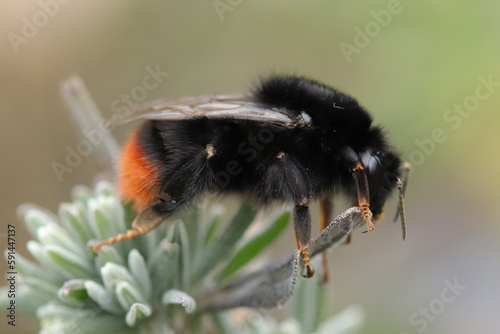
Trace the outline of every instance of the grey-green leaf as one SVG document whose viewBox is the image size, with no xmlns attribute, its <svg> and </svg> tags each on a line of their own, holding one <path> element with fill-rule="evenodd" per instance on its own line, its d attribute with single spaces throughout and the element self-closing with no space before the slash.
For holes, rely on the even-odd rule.
<svg viewBox="0 0 500 334">
<path fill-rule="evenodd" d="M 74 278 L 88 278 L 96 276 L 94 271 L 93 266 L 88 258 L 83 258 L 69 252 L 65 249 L 57 246 L 48 246 L 44 248 L 47 256 L 54 264 L 57 271 L 69 279 Z"/>
<path fill-rule="evenodd" d="M 25 222 L 25 225 L 32 236 L 36 238 L 37 236 L 37 230 L 41 227 L 50 224 L 55 224 L 57 221 L 53 215 L 49 214 L 44 210 L 39 209 L 32 205 L 26 204 L 18 209 L 19 214 Z"/>
<path fill-rule="evenodd" d="M 119 315 L 124 313 L 124 310 L 120 306 L 117 301 L 113 296 L 110 291 L 109 291 L 102 285 L 93 281 L 85 281 L 84 285 L 87 291 L 88 296 L 98 304 L 102 309 L 107 311 L 113 314 Z"/>
<path fill-rule="evenodd" d="M 179 304 L 185 308 L 187 313 L 192 313 L 196 308 L 196 303 L 194 299 L 190 296 L 184 292 L 175 289 L 171 289 L 165 293 L 162 297 L 162 302 L 164 305 L 173 304 Z"/>
<path fill-rule="evenodd" d="M 152 289 L 152 285 L 148 270 L 147 265 L 143 257 L 138 250 L 134 249 L 129 252 L 128 262 L 128 266 L 130 271 L 137 281 L 141 289 L 143 294 L 149 299 L 151 297 Z"/>
<path fill-rule="evenodd" d="M 178 273 L 178 279 L 179 285 L 181 289 L 189 289 L 191 270 L 190 261 L 191 263 L 190 254 L 190 244 L 187 232 L 185 225 L 182 221 L 178 221 L 175 225 L 175 229 L 174 240 L 181 248 L 181 252 L 179 254 L 180 259 Z"/>
<path fill-rule="evenodd" d="M 88 203 L 89 209 L 89 224 L 94 234 L 97 238 L 102 239 L 115 234 L 115 231 L 111 225 L 109 217 L 108 217 L 97 199 L 91 198 Z"/>
<path fill-rule="evenodd" d="M 87 243 L 93 236 L 88 225 L 85 221 L 85 219 L 83 216 L 83 204 L 78 202 L 74 203 L 61 203 L 59 207 L 59 215 L 61 219 L 63 226 L 74 235 L 74 237 L 78 239 L 82 245 L 86 245 Z"/>
<path fill-rule="evenodd" d="M 58 269 L 56 264 L 53 263 L 49 258 L 43 247 L 39 242 L 32 240 L 31 240 L 27 242 L 26 247 L 30 253 L 42 266 L 43 267 L 47 268 L 48 271 L 58 273 Z M 65 278 L 59 278 L 62 280 L 67 279 L 67 277 L 63 277 Z"/>
<path fill-rule="evenodd" d="M 113 196 L 114 194 L 114 189 L 113 185 L 109 182 L 105 181 L 102 181 L 97 183 L 95 188 L 94 191 L 95 196 L 101 196 L 99 195 L 106 196 Z"/>
<path fill-rule="evenodd" d="M 93 197 L 93 192 L 89 187 L 82 185 L 77 185 L 72 188 L 71 194 L 71 198 L 76 201 L 78 201 L 82 203 L 86 203 L 89 199 Z"/>
<path fill-rule="evenodd" d="M 53 296 L 51 297 L 57 296 L 58 292 L 58 287 L 43 280 L 39 278 L 33 277 L 23 277 L 22 279 L 22 283 L 23 285 L 31 287 L 33 289 L 38 291 L 38 292 L 47 296 Z"/>
<path fill-rule="evenodd" d="M 214 239 L 219 229 L 219 227 L 222 221 L 222 212 L 215 212 L 215 214 L 211 218 L 206 229 L 206 231 L 204 243 L 205 246 L 210 244 Z"/>
<path fill-rule="evenodd" d="M 58 303 L 51 302 L 39 308 L 37 312 L 37 316 L 45 321 L 41 321 L 42 329 L 39 333 L 63 333 L 94 334 L 121 333 L 121 334 L 130 333 L 123 330 L 128 329 L 123 320 L 118 317 L 106 314 L 99 314 L 96 310 L 83 308 L 77 309 Z"/>
<path fill-rule="evenodd" d="M 74 241 L 72 237 L 68 234 L 69 233 L 57 224 L 48 224 L 38 228 L 37 233 L 38 239 L 42 244 L 46 246 L 53 245 L 60 247 L 71 253 L 75 254 L 77 256 L 84 258 L 88 257 L 89 253 L 83 246 L 83 244 Z"/>
<path fill-rule="evenodd" d="M 60 300 L 66 304 L 71 306 L 80 307 L 84 305 L 89 296 L 85 287 L 85 280 L 79 279 L 71 280 L 65 282 L 58 292 L 58 296 Z"/>
<path fill-rule="evenodd" d="M 125 319 L 128 326 L 132 327 L 136 325 L 138 321 L 144 318 L 150 317 L 152 313 L 152 309 L 150 306 L 143 304 L 139 303 L 136 303 L 132 304 L 129 310 L 126 315 Z"/>
<path fill-rule="evenodd" d="M 179 254 L 180 249 L 179 245 L 170 243 L 165 239 L 161 241 L 156 250 L 148 260 L 147 266 L 150 272 L 151 281 L 155 282 L 153 286 L 153 295 L 156 295 L 173 286 L 178 268 Z"/>
<path fill-rule="evenodd" d="M 120 281 L 116 286 L 115 291 L 117 299 L 122 307 L 127 310 L 135 303 L 146 303 L 145 295 L 144 297 L 137 287 L 136 287 L 125 281 Z"/>
<path fill-rule="evenodd" d="M 96 269 L 99 270 L 107 263 L 110 262 L 115 263 L 121 265 L 125 265 L 125 263 L 123 259 L 116 249 L 112 246 L 108 245 L 103 245 L 99 250 L 96 257 L 95 262 Z"/>
<path fill-rule="evenodd" d="M 132 275 L 127 268 L 115 263 L 109 262 L 101 268 L 101 274 L 104 285 L 109 292 L 114 292 L 117 284 L 123 281 L 129 283 L 134 286 L 138 286 L 137 285 Z"/>
</svg>

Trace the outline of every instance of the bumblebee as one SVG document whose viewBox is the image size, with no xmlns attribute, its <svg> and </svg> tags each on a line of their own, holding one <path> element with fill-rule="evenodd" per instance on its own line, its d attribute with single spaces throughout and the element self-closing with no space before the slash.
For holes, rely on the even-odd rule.
<svg viewBox="0 0 500 334">
<path fill-rule="evenodd" d="M 124 200 L 133 202 L 139 213 L 132 225 L 132 229 L 94 245 L 94 252 L 101 247 L 146 233 L 205 194 L 210 193 L 225 195 L 237 194 L 246 196 L 256 207 L 265 207 L 275 204 L 286 204 L 293 208 L 293 224 L 296 242 L 304 263 L 306 278 L 314 275 L 309 256 L 309 246 L 311 238 L 311 219 L 310 206 L 312 201 L 320 201 L 320 230 L 330 223 L 333 196 L 344 195 L 355 205 L 361 207 L 368 231 L 374 230 L 373 222 L 381 217 L 386 199 L 398 186 L 400 190 L 400 213 L 404 223 L 403 201 L 400 178 L 404 168 L 401 159 L 390 145 L 381 128 L 372 124 L 372 117 L 355 99 L 333 88 L 303 77 L 280 75 L 263 79 L 249 94 L 200 96 L 168 101 L 161 100 L 141 105 L 129 121 L 144 120 L 143 124 L 132 134 L 124 149 L 120 167 L 120 189 Z M 326 267 L 326 252 L 323 263 Z"/>
</svg>

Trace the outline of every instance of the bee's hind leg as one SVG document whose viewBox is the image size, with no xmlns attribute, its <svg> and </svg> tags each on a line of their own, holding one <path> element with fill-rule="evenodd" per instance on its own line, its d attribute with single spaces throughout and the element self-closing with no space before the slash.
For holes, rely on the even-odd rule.
<svg viewBox="0 0 500 334">
<path fill-rule="evenodd" d="M 304 277 L 309 278 L 313 277 L 314 271 L 310 262 L 309 248 L 310 244 L 311 234 L 311 219 L 310 210 L 308 205 L 310 201 L 306 198 L 304 198 L 303 201 L 295 205 L 293 213 L 294 232 L 297 244 L 297 246 L 301 253 L 302 258 L 304 262 L 305 270 Z"/>
<path fill-rule="evenodd" d="M 132 239 L 136 237 L 147 233 L 152 230 L 163 222 L 170 214 L 159 208 L 165 204 L 159 201 L 152 204 L 138 214 L 134 221 L 132 225 L 132 229 L 128 230 L 124 233 L 121 233 L 117 235 L 100 242 L 92 245 L 92 251 L 97 252 L 103 245 L 109 245 L 126 240 Z"/>
<path fill-rule="evenodd" d="M 147 233 L 159 225 L 166 219 L 184 207 L 200 194 L 206 190 L 211 180 L 211 175 L 209 165 L 209 159 L 215 154 L 214 149 L 211 145 L 207 145 L 206 149 L 199 152 L 177 168 L 175 173 L 170 176 L 159 193 L 158 200 L 151 204 L 138 214 L 134 221 L 130 230 L 107 239 L 92 246 L 93 251 L 96 252 L 104 245 L 110 245 L 124 240 L 128 240 Z"/>
</svg>

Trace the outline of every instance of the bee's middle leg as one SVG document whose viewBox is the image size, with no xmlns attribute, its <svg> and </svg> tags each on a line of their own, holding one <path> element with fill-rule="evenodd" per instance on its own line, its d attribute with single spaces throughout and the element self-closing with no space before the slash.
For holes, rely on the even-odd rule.
<svg viewBox="0 0 500 334">
<path fill-rule="evenodd" d="M 311 235 L 311 219 L 310 210 L 308 205 L 310 201 L 305 197 L 301 202 L 295 205 L 293 213 L 294 232 L 297 244 L 297 246 L 301 253 L 302 258 L 304 262 L 305 270 L 304 277 L 309 278 L 313 277 L 314 271 L 311 265 L 310 260 L 309 250 Z"/>
<path fill-rule="evenodd" d="M 324 199 L 320 202 L 319 219 L 319 231 L 320 233 L 330 224 L 333 207 L 332 201 L 328 199 Z M 327 283 L 329 280 L 328 251 L 324 251 L 322 254 L 322 268 L 323 270 L 322 283 Z"/>
</svg>

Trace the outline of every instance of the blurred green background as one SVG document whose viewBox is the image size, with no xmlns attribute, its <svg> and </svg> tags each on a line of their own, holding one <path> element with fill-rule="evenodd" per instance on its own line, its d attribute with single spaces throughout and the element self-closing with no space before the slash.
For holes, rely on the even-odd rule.
<svg viewBox="0 0 500 334">
<path fill-rule="evenodd" d="M 170 73 L 156 88 L 146 92 L 145 100 L 209 93 L 231 93 L 245 91 L 259 76 L 270 72 L 306 75 L 334 86 L 356 97 L 390 133 L 392 141 L 414 167 L 406 200 L 409 236 L 406 242 L 401 241 L 399 227 L 390 221 L 395 210 L 396 197 L 388 204 L 386 217 L 371 234 L 356 233 L 351 244 L 330 251 L 332 281 L 329 296 L 336 312 L 351 304 L 361 304 L 367 317 L 362 333 L 498 333 L 500 300 L 500 226 L 498 217 L 499 181 L 500 61 L 500 2 L 491 0 L 433 2 L 429 1 L 284 1 L 246 0 L 138 1 L 124 0 L 96 1 L 58 0 L 22 1 L 3 0 L 0 4 L 0 189 L 1 246 L 6 249 L 7 223 L 17 223 L 16 208 L 21 203 L 32 202 L 55 211 L 59 203 L 70 199 L 70 189 L 77 184 L 90 185 L 99 169 L 91 158 L 87 158 L 59 181 L 51 165 L 54 161 L 65 163 L 67 146 L 75 149 L 79 142 L 71 120 L 59 97 L 58 88 L 61 80 L 76 72 L 82 77 L 105 116 L 110 117 L 118 100 L 141 85 L 149 67 Z M 0 328 L 10 333 L 37 332 L 36 322 L 18 316 L 16 329 L 6 325 L 6 318 L 2 317 Z M 291 230 L 280 239 L 277 252 L 288 252 L 295 245 Z M 24 246 L 29 237 L 23 226 L 18 224 L 17 247 L 18 253 L 28 254 Z M 122 143 L 133 125 L 114 129 L 113 133 Z M 444 282 L 457 283 L 462 287 L 454 295 Z M 348 205 L 340 200 L 335 211 L 343 211 Z M 0 271 L 6 272 L 4 260 Z"/>
</svg>

